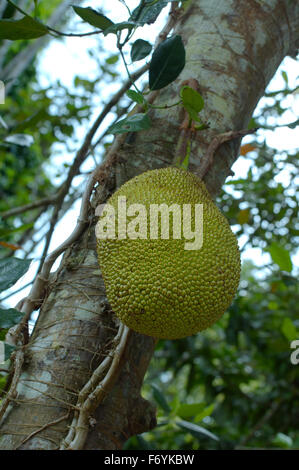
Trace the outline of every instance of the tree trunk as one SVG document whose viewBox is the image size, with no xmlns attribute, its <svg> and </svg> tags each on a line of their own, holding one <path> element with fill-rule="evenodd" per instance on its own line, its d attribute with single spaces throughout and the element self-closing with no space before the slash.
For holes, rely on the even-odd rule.
<svg viewBox="0 0 299 470">
<path fill-rule="evenodd" d="M 94 223 L 85 232 L 81 239 L 66 252 L 60 267 L 50 285 L 35 328 L 26 350 L 26 359 L 17 388 L 18 395 L 11 403 L 4 416 L 0 430 L 0 449 L 57 449 L 68 431 L 78 394 L 95 369 L 109 353 L 118 322 L 107 304 L 104 286 L 96 260 Z M 191 170 L 198 165 L 212 138 L 219 133 L 246 128 L 257 103 L 283 58 L 294 53 L 298 36 L 299 3 L 295 1 L 279 0 L 198 0 L 192 2 L 177 26 L 176 33 L 181 35 L 186 48 L 186 65 L 178 80 L 160 91 L 155 104 L 170 104 L 176 101 L 182 81 L 191 78 L 197 79 L 205 102 L 203 118 L 210 123 L 209 131 L 199 132 L 192 147 Z M 121 362 L 106 398 L 90 417 L 85 449 L 119 449 L 131 435 L 151 429 L 155 424 L 154 408 L 140 396 L 140 389 L 155 346 L 153 338 L 130 332 Z M 177 108 L 151 111 L 152 126 L 149 131 L 129 135 L 119 153 L 117 162 L 111 168 L 105 190 L 98 188 L 93 206 L 107 198 L 120 183 L 146 170 L 171 165 L 177 143 L 182 116 L 178 115 Z M 214 197 L 220 189 L 238 155 L 239 141 L 235 140 L 222 145 L 216 153 L 212 167 L 204 179 L 210 192 Z"/>
</svg>

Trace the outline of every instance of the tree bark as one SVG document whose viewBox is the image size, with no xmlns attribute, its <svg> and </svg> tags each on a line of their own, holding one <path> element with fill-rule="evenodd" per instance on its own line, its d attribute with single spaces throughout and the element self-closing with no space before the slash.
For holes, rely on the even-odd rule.
<svg viewBox="0 0 299 470">
<path fill-rule="evenodd" d="M 57 449 L 67 433 L 78 394 L 94 370 L 108 353 L 118 322 L 108 305 L 95 251 L 94 219 L 82 238 L 65 253 L 60 267 L 50 285 L 35 328 L 26 350 L 26 360 L 18 386 L 18 394 L 7 410 L 0 428 L 0 449 Z M 219 133 L 246 128 L 257 103 L 285 55 L 292 55 L 298 42 L 299 5 L 297 1 L 277 0 L 198 0 L 192 2 L 177 26 L 176 33 L 181 35 L 186 48 L 186 66 L 177 81 L 160 91 L 155 104 L 171 104 L 177 100 L 181 83 L 188 78 L 197 78 L 205 104 L 203 118 L 211 124 L 207 131 L 199 132 L 192 147 L 191 170 L 197 167 L 212 138 Z M 139 395 L 144 376 L 156 345 L 152 338 L 131 332 L 118 373 L 105 400 L 91 417 L 86 449 L 119 449 L 131 435 L 151 429 L 155 424 L 154 408 Z M 98 188 L 93 206 L 107 198 L 120 183 L 146 170 L 171 165 L 175 151 L 182 117 L 174 107 L 166 110 L 156 109 L 151 112 L 152 128 L 148 131 L 129 135 L 118 155 L 118 160 L 111 168 L 105 193 Z M 231 166 L 238 156 L 239 141 L 231 141 L 220 146 L 215 156 L 213 166 L 204 178 L 211 195 L 215 196 L 230 172 Z"/>
</svg>

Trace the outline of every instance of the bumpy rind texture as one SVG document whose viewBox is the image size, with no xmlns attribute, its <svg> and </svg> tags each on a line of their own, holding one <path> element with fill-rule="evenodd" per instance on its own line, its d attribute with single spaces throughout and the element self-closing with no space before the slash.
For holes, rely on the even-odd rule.
<svg viewBox="0 0 299 470">
<path fill-rule="evenodd" d="M 203 244 L 200 250 L 185 250 L 186 239 L 173 239 L 171 230 L 169 240 L 161 239 L 131 239 L 117 240 L 118 228 L 116 223 L 116 239 L 98 239 L 98 257 L 104 280 L 108 299 L 114 312 L 125 325 L 140 333 L 158 338 L 173 339 L 189 336 L 207 328 L 219 319 L 231 303 L 238 287 L 240 275 L 240 256 L 237 241 L 226 219 L 213 202 L 203 182 L 188 171 L 170 167 L 146 172 L 132 179 L 119 188 L 107 202 L 114 207 L 117 219 L 118 196 L 126 196 L 127 206 L 134 203 L 144 204 L 148 210 L 150 204 L 203 204 Z"/>
</svg>

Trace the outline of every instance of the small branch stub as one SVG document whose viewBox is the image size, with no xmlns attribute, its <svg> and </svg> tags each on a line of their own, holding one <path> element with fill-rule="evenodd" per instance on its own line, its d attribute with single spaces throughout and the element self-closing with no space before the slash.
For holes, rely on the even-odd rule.
<svg viewBox="0 0 299 470">
<path fill-rule="evenodd" d="M 233 139 L 245 137 L 243 136 L 247 135 L 252 134 L 256 132 L 259 128 L 255 128 L 251 129 L 245 129 L 237 131 L 229 131 L 218 135 L 214 137 L 209 145 L 207 150 L 205 154 L 202 159 L 201 163 L 195 173 L 200 179 L 204 178 L 213 164 L 215 152 L 216 152 L 220 145 L 224 143 Z"/>
</svg>

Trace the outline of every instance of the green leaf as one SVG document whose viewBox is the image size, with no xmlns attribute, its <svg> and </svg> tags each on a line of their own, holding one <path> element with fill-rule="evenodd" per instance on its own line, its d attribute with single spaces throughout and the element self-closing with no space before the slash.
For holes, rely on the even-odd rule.
<svg viewBox="0 0 299 470">
<path fill-rule="evenodd" d="M 163 88 L 176 79 L 185 66 L 185 49 L 182 41 L 181 36 L 177 35 L 163 41 L 154 51 L 150 65 L 149 72 L 149 86 L 151 90 L 157 90 Z"/>
<path fill-rule="evenodd" d="M 13 130 L 14 134 L 18 134 L 23 132 L 26 129 L 30 128 L 34 130 L 38 129 L 37 123 L 38 125 L 41 121 L 45 121 L 49 116 L 46 110 L 43 108 L 38 111 L 31 116 L 30 116 L 26 119 L 24 121 L 20 122 L 14 126 L 12 130 Z"/>
<path fill-rule="evenodd" d="M 127 21 L 123 22 L 122 22 L 114 24 L 106 29 L 105 28 L 104 34 L 105 36 L 109 34 L 110 33 L 116 34 L 119 31 L 126 29 L 130 30 L 137 26 L 138 25 L 134 22 Z"/>
<path fill-rule="evenodd" d="M 103 31 L 104 31 L 108 28 L 114 24 L 110 19 L 100 13 L 96 11 L 90 7 L 86 7 L 86 8 L 76 6 L 72 6 L 72 7 L 77 15 L 81 17 L 84 21 L 97 28 Z"/>
<path fill-rule="evenodd" d="M 0 329 L 0 341 L 4 341 L 7 333 L 8 331 L 8 329 Z"/>
<path fill-rule="evenodd" d="M 176 414 L 182 418 L 189 418 L 201 412 L 205 407 L 205 403 L 196 403 L 194 404 L 181 404 L 178 409 Z"/>
<path fill-rule="evenodd" d="M 9 359 L 12 353 L 15 349 L 15 346 L 13 346 L 9 344 L 2 341 L 0 341 L 0 364 L 5 362 L 5 361 Z"/>
<path fill-rule="evenodd" d="M 139 445 L 139 448 L 142 450 L 146 450 L 148 451 L 153 449 L 152 445 L 145 440 L 141 435 L 136 435 L 136 439 Z"/>
<path fill-rule="evenodd" d="M 142 94 L 137 92 L 133 90 L 128 90 L 126 93 L 129 98 L 133 101 L 139 104 L 142 104 L 144 102 L 144 98 Z"/>
<path fill-rule="evenodd" d="M 290 287 L 297 286 L 298 282 L 298 281 L 297 277 L 283 273 L 282 272 L 281 276 L 280 276 L 282 280 L 284 285 L 288 287 Z"/>
<path fill-rule="evenodd" d="M 119 58 L 119 55 L 117 54 L 115 54 L 111 56 L 106 59 L 105 62 L 110 65 L 112 65 L 118 62 Z"/>
<path fill-rule="evenodd" d="M 19 227 L 10 229 L 4 229 L 0 228 L 0 238 L 5 238 L 13 233 L 20 232 L 28 229 L 33 227 L 34 225 L 34 223 L 28 223 L 30 224 L 25 224 Z"/>
<path fill-rule="evenodd" d="M 7 309 L 0 308 L 0 328 L 8 329 L 17 324 L 20 322 L 24 314 L 13 308 Z"/>
<path fill-rule="evenodd" d="M 272 442 L 275 446 L 283 448 L 291 448 L 293 445 L 293 440 L 291 437 L 286 435 L 286 434 L 280 432 L 278 433 L 277 433 L 273 441 Z"/>
<path fill-rule="evenodd" d="M 253 118 L 251 118 L 248 125 L 248 129 L 256 129 L 254 128 L 258 127 L 258 125 L 257 121 Z"/>
<path fill-rule="evenodd" d="M 6 130 L 8 130 L 8 127 L 6 123 L 2 117 L 0 115 L 0 125 Z"/>
<path fill-rule="evenodd" d="M 215 405 L 213 404 L 211 404 L 211 405 L 203 409 L 200 413 L 195 416 L 195 421 L 200 421 L 207 416 L 210 416 L 212 413 L 214 409 Z"/>
<path fill-rule="evenodd" d="M 282 71 L 281 73 L 282 77 L 284 80 L 287 86 L 288 82 L 288 76 L 286 72 L 287 71 Z"/>
<path fill-rule="evenodd" d="M 179 420 L 175 422 L 177 423 L 176 424 L 183 429 L 189 432 L 195 437 L 201 439 L 203 435 L 216 441 L 219 441 L 219 438 L 214 434 L 202 427 L 188 421 L 183 420 Z"/>
<path fill-rule="evenodd" d="M 74 80 L 74 84 L 76 87 L 81 86 L 88 92 L 93 92 L 95 84 L 95 83 L 96 82 L 81 78 L 78 76 L 76 76 Z"/>
<path fill-rule="evenodd" d="M 0 39 L 18 40 L 23 39 L 32 39 L 37 38 L 43 36 L 48 33 L 48 28 L 38 21 L 34 19 L 29 16 L 27 16 L 19 20 L 14 20 L 6 19 L 0 20 Z"/>
<path fill-rule="evenodd" d="M 39 5 L 38 4 L 39 0 L 34 0 L 34 15 L 35 17 L 38 16 L 39 9 Z"/>
<path fill-rule="evenodd" d="M 187 152 L 186 154 L 184 158 L 184 159 L 179 167 L 187 171 L 189 166 L 190 155 L 190 151 L 191 149 L 189 144 L 188 146 Z"/>
<path fill-rule="evenodd" d="M 281 328 L 281 330 L 284 335 L 288 341 L 292 341 L 298 338 L 298 334 L 295 326 L 290 318 L 284 318 Z"/>
<path fill-rule="evenodd" d="M 156 385 L 152 384 L 151 386 L 153 391 L 153 396 L 155 400 L 158 404 L 166 413 L 170 413 L 171 411 L 171 409 L 168 404 L 166 398 L 162 392 Z"/>
<path fill-rule="evenodd" d="M 277 302 L 270 301 L 268 304 L 268 307 L 270 310 L 274 310 L 272 311 L 278 310 L 279 307 Z"/>
<path fill-rule="evenodd" d="M 289 272 L 293 271 L 292 270 L 292 263 L 289 252 L 284 248 L 275 242 L 273 242 L 268 249 L 269 252 L 274 263 L 275 263 L 279 266 L 281 270 Z"/>
<path fill-rule="evenodd" d="M 18 279 L 22 277 L 27 271 L 32 260 L 25 260 L 17 258 L 9 258 L 3 259 L 0 260 L 0 292 L 5 290 L 9 288 L 16 283 Z"/>
<path fill-rule="evenodd" d="M 8 360 L 10 357 L 12 353 L 15 349 L 15 346 L 13 346 L 7 343 L 4 343 L 5 349 L 5 356 L 4 361 Z"/>
<path fill-rule="evenodd" d="M 132 62 L 138 61 L 143 59 L 148 55 L 149 55 L 152 49 L 152 45 L 147 41 L 141 39 L 137 39 L 133 44 L 131 50 L 131 58 Z"/>
<path fill-rule="evenodd" d="M 168 1 L 164 1 L 160 0 L 154 3 L 153 0 L 146 0 L 141 2 L 138 6 L 133 10 L 130 20 L 137 21 L 142 25 L 146 24 L 150 24 L 154 23 L 164 7 L 167 5 Z"/>
<path fill-rule="evenodd" d="M 108 129 L 108 133 L 115 134 L 119 134 L 129 132 L 136 132 L 147 129 L 151 127 L 151 123 L 150 119 L 147 114 L 138 113 L 128 117 L 114 124 Z"/>
<path fill-rule="evenodd" d="M 285 125 L 286 126 L 291 129 L 295 129 L 299 124 L 299 119 L 296 119 L 298 120 L 292 122 Z"/>
<path fill-rule="evenodd" d="M 248 181 L 246 180 L 241 178 L 239 179 L 225 182 L 225 185 L 242 185 L 246 183 Z"/>
<path fill-rule="evenodd" d="M 194 126 L 196 130 L 200 131 L 202 130 L 209 129 L 210 125 L 209 123 L 202 123 L 202 124 L 195 126 Z"/>
<path fill-rule="evenodd" d="M 199 116 L 198 118 L 198 113 L 203 109 L 204 105 L 204 101 L 201 95 L 197 91 L 192 88 L 188 86 L 183 86 L 180 91 L 180 95 L 182 99 L 182 103 L 184 107 L 189 114 L 192 120 L 201 122 Z"/>
</svg>

